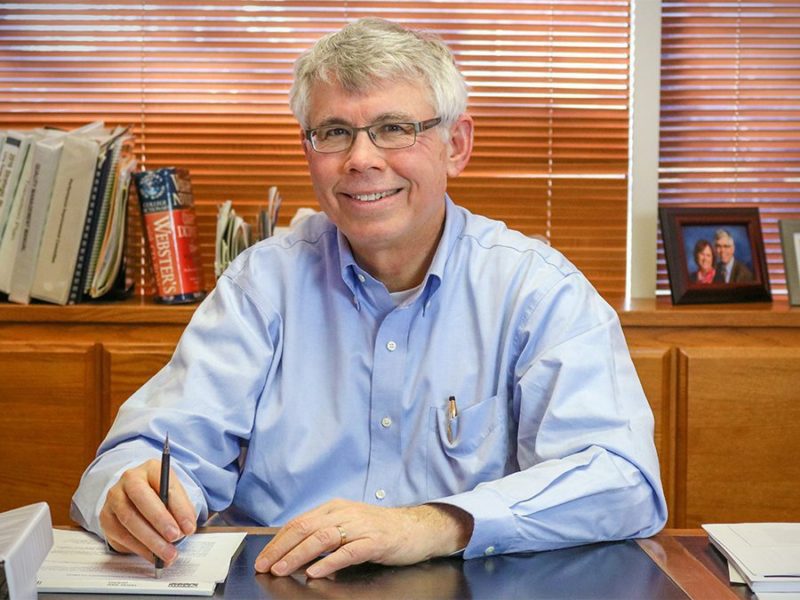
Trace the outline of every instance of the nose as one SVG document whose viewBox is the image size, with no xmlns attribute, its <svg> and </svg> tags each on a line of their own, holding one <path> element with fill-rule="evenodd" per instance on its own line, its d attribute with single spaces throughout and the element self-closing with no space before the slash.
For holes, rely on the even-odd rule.
<svg viewBox="0 0 800 600">
<path fill-rule="evenodd" d="M 365 130 L 360 130 L 355 132 L 355 136 L 351 146 L 347 152 L 347 157 L 345 165 L 347 169 L 357 171 L 363 171 L 373 168 L 383 168 L 385 165 L 385 157 L 383 151 L 374 144 Z"/>
</svg>

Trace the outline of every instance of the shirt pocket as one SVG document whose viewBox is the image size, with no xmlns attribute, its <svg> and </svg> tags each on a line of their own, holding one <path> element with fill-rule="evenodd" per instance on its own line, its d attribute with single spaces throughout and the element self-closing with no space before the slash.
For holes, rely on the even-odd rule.
<svg viewBox="0 0 800 600">
<path fill-rule="evenodd" d="M 506 474 L 510 447 L 508 424 L 508 406 L 504 396 L 493 396 L 459 411 L 457 416 L 451 421 L 447 407 L 430 407 L 426 473 L 428 498 L 433 499 L 473 489 L 479 483 L 496 479 Z M 448 436 L 448 424 L 452 433 Z"/>
</svg>

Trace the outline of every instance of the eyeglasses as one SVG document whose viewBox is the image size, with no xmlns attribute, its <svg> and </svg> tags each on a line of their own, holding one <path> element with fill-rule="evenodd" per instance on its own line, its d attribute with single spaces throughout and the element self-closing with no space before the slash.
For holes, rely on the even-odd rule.
<svg viewBox="0 0 800 600">
<path fill-rule="evenodd" d="M 425 121 L 415 122 L 381 122 L 362 127 L 353 127 L 345 125 L 328 125 L 304 131 L 305 136 L 316 152 L 325 153 L 334 153 L 348 150 L 352 145 L 358 132 L 366 131 L 369 138 L 376 147 L 383 149 L 397 149 L 406 148 L 414 145 L 418 134 L 439 125 L 442 119 L 437 117 Z"/>
</svg>

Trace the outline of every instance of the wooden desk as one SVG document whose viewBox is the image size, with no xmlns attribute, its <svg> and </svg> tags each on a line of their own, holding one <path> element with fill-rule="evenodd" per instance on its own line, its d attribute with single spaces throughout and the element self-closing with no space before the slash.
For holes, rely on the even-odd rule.
<svg viewBox="0 0 800 600">
<path fill-rule="evenodd" d="M 703 530 L 666 530 L 651 539 L 607 543 L 533 554 L 496 556 L 465 561 L 457 558 L 444 558 L 406 567 L 386 567 L 375 565 L 362 565 L 340 572 L 334 580 L 308 580 L 299 572 L 289 577 L 275 577 L 267 574 L 255 575 L 253 565 L 257 555 L 275 530 L 271 528 L 236 528 L 248 533 L 245 543 L 234 559 L 226 582 L 217 586 L 215 598 L 255 599 L 312 598 L 382 599 L 406 598 L 421 599 L 527 599 L 532 598 L 596 600 L 686 599 L 701 600 L 755 600 L 747 587 L 728 585 L 726 563 L 709 544 Z M 39 594 L 42 599 L 76 600 L 74 594 Z M 203 531 L 232 530 L 228 528 L 211 527 Z M 82 595 L 81 598 L 101 598 L 94 595 Z M 154 600 L 156 596 L 143 596 L 148 600 Z M 119 595 L 118 600 L 132 597 Z"/>
<path fill-rule="evenodd" d="M 667 529 L 651 538 L 636 540 L 639 547 L 693 600 L 755 600 L 755 596 L 746 585 L 733 585 L 729 584 L 727 563 L 720 553 L 710 544 L 704 531 L 700 529 Z"/>
</svg>

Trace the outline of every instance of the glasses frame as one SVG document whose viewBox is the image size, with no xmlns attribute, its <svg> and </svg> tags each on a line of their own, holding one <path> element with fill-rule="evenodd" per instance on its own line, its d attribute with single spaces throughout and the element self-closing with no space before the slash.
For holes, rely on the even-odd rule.
<svg viewBox="0 0 800 600">
<path fill-rule="evenodd" d="M 345 152 L 351 148 L 359 132 L 364 131 L 374 146 L 383 150 L 391 150 L 408 148 L 413 146 L 416 142 L 418 134 L 430 129 L 442 123 L 442 117 L 434 117 L 428 120 L 413 122 L 399 122 L 387 121 L 375 123 L 361 127 L 354 127 L 347 125 L 335 125 L 352 131 L 352 135 L 348 146 L 339 150 L 321 150 L 316 147 L 313 136 L 321 127 L 310 129 L 304 131 L 305 137 L 315 152 L 326 154 L 331 154 Z M 383 147 L 378 144 L 373 134 L 370 130 L 375 127 L 388 124 L 401 125 L 408 125 L 412 127 L 414 132 L 414 138 L 411 143 L 405 146 L 395 147 Z M 331 125 L 327 125 L 323 127 L 328 127 Z"/>
</svg>

